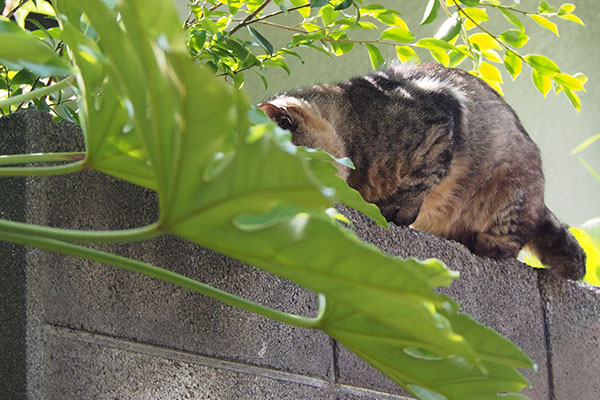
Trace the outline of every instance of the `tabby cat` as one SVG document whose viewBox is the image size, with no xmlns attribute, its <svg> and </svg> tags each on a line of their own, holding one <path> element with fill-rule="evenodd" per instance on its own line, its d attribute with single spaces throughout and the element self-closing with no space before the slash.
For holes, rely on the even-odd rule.
<svg viewBox="0 0 600 400">
<path fill-rule="evenodd" d="M 386 219 L 400 225 L 406 225 L 463 243 L 475 254 L 495 258 L 515 257 L 525 245 L 544 263 L 560 275 L 573 279 L 581 279 L 585 272 L 585 254 L 575 239 L 544 204 L 544 181 L 539 150 L 524 129 L 515 113 L 496 91 L 481 80 L 461 70 L 445 68 L 436 64 L 393 64 L 380 71 L 334 84 L 323 84 L 282 93 L 259 105 L 280 127 L 291 130 L 293 143 L 324 150 L 337 157 L 349 157 L 355 165 L 354 171 L 339 165 L 339 174 L 368 201 L 378 205 Z"/>
</svg>

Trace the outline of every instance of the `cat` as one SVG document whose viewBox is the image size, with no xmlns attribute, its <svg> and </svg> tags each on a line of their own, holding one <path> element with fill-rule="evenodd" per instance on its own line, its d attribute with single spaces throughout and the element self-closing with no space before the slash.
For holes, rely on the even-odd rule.
<svg viewBox="0 0 600 400">
<path fill-rule="evenodd" d="M 320 84 L 279 94 L 258 106 L 280 127 L 291 131 L 293 144 L 322 149 L 337 157 L 350 157 L 356 169 L 338 166 L 339 174 L 368 201 L 377 204 L 386 220 L 463 243 L 475 254 L 499 259 L 517 256 L 521 248 L 526 247 L 540 258 L 541 262 L 559 275 L 572 279 L 581 279 L 585 273 L 585 254 L 576 240 L 544 204 L 544 180 L 539 149 L 526 132 L 515 113 L 496 91 L 480 79 L 462 70 L 447 68 L 437 64 L 410 65 L 397 63 L 373 73 L 333 84 Z"/>
</svg>

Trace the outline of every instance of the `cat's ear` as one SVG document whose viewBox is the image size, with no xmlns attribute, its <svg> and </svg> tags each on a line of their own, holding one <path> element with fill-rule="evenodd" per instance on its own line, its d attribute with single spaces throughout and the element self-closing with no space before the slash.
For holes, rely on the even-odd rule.
<svg viewBox="0 0 600 400">
<path fill-rule="evenodd" d="M 283 107 L 279 107 L 274 105 L 270 103 L 262 103 L 257 106 L 264 111 L 271 120 L 279 125 L 283 129 L 289 130 L 293 132 L 297 127 L 297 123 L 292 117 L 288 111 Z"/>
</svg>

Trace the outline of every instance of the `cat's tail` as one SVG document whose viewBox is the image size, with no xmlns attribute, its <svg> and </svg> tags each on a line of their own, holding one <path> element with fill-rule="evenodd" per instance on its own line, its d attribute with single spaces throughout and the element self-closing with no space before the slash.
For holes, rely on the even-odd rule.
<svg viewBox="0 0 600 400">
<path fill-rule="evenodd" d="M 586 256 L 583 250 L 575 238 L 569 231 L 567 226 L 561 223 L 545 205 L 543 214 L 538 222 L 534 236 L 526 245 L 540 260 L 544 265 L 550 268 L 556 273 L 567 278 L 575 280 L 583 278 L 585 274 L 585 268 Z"/>
</svg>

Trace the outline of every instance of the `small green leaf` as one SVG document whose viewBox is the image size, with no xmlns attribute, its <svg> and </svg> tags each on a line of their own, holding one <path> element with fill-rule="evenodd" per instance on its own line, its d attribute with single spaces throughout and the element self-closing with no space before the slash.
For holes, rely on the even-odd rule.
<svg viewBox="0 0 600 400">
<path fill-rule="evenodd" d="M 585 25 L 583 21 L 577 16 L 573 14 L 567 14 L 563 15 L 558 15 L 559 18 L 571 21 L 579 24 L 583 26 Z"/>
<path fill-rule="evenodd" d="M 583 83 L 575 77 L 564 73 L 556 74 L 552 79 L 561 85 L 571 90 L 576 91 L 585 91 Z"/>
<path fill-rule="evenodd" d="M 396 46 L 396 51 L 398 59 L 404 62 L 419 63 L 420 59 L 417 53 L 409 46 Z"/>
<path fill-rule="evenodd" d="M 546 75 L 541 74 L 537 69 L 532 69 L 532 79 L 537 89 L 546 97 L 548 93 L 552 88 L 552 84 L 550 78 Z"/>
<path fill-rule="evenodd" d="M 335 6 L 335 10 L 343 10 L 348 8 L 352 6 L 353 4 L 353 0 L 343 0 L 341 3 Z"/>
<path fill-rule="evenodd" d="M 399 27 L 392 27 L 394 28 L 389 28 L 382 32 L 380 39 L 383 40 L 389 40 L 398 42 L 403 43 L 409 43 L 414 41 L 415 37 L 409 30 Z"/>
<path fill-rule="evenodd" d="M 461 27 L 461 19 L 456 13 L 454 15 L 448 18 L 442 25 L 436 34 L 435 38 L 443 41 L 450 42 L 453 38 L 457 36 L 460 31 Z"/>
<path fill-rule="evenodd" d="M 527 63 L 537 71 L 541 74 L 546 76 L 551 77 L 561 72 L 558 66 L 552 60 L 545 56 L 541 55 L 528 55 L 524 57 L 524 58 Z"/>
<path fill-rule="evenodd" d="M 499 82 L 502 83 L 502 77 L 500 72 L 497 67 L 485 61 L 480 64 L 478 71 L 487 80 L 491 80 L 495 82 Z"/>
<path fill-rule="evenodd" d="M 511 29 L 504 32 L 500 34 L 499 38 L 506 43 L 515 47 L 519 48 L 524 46 L 528 42 L 529 38 L 523 31 Z"/>
<path fill-rule="evenodd" d="M 438 39 L 427 38 L 419 40 L 417 43 L 416 41 L 416 46 L 424 48 L 431 50 L 441 51 L 456 50 L 456 47 L 446 41 Z"/>
<path fill-rule="evenodd" d="M 510 23 L 518 29 L 524 32 L 525 28 L 523 24 L 518 17 L 515 16 L 512 12 L 507 9 L 503 8 L 497 8 Z"/>
<path fill-rule="evenodd" d="M 516 55 L 512 52 L 507 50 L 504 57 L 504 64 L 506 69 L 511 75 L 513 80 L 517 78 L 517 76 L 521 73 L 522 69 L 522 60 Z"/>
<path fill-rule="evenodd" d="M 578 95 L 571 90 L 567 88 L 564 88 L 564 91 L 571 103 L 579 114 L 580 110 L 581 112 L 581 101 Z"/>
<path fill-rule="evenodd" d="M 329 5 L 327 5 L 322 8 L 320 12 L 321 18 L 322 21 L 324 26 L 328 26 L 334 23 L 336 20 L 339 14 L 339 12 L 335 10 L 333 6 Z"/>
<path fill-rule="evenodd" d="M 269 55 L 273 55 L 273 45 L 263 36 L 254 28 L 250 26 L 248 26 L 248 28 L 252 36 L 257 42 Z"/>
<path fill-rule="evenodd" d="M 469 40 L 472 44 L 476 44 L 480 50 L 495 49 L 502 49 L 495 38 L 489 34 L 484 32 L 480 32 L 482 33 L 477 33 L 473 34 L 468 37 Z"/>
<path fill-rule="evenodd" d="M 576 9 L 576 5 L 571 3 L 566 3 L 562 4 L 557 12 L 558 15 L 561 16 L 559 15 L 571 14 Z"/>
<path fill-rule="evenodd" d="M 475 6 L 479 5 L 480 1 L 481 0 L 460 0 L 460 3 L 466 4 L 466 5 L 474 7 Z"/>
<path fill-rule="evenodd" d="M 374 45 L 370 44 L 366 44 L 365 46 L 366 46 L 373 69 L 376 70 L 383 66 L 385 62 L 385 60 L 382 55 L 379 49 Z"/>
<path fill-rule="evenodd" d="M 559 36 L 557 25 L 541 15 L 533 14 L 529 17 L 533 20 L 538 24 L 544 28 L 549 30 L 555 34 L 557 36 Z"/>
<path fill-rule="evenodd" d="M 550 3 L 546 0 L 540 0 L 538 6 L 539 11 L 543 13 L 550 13 L 554 12 L 555 8 L 549 4 Z"/>
<path fill-rule="evenodd" d="M 310 8 L 319 8 L 324 6 L 328 4 L 330 2 L 327 0 L 310 0 Z"/>
<path fill-rule="evenodd" d="M 422 25 L 428 24 L 432 22 L 437 18 L 440 7 L 440 3 L 439 0 L 429 0 L 428 4 L 427 5 L 422 19 L 420 23 Z"/>
</svg>

